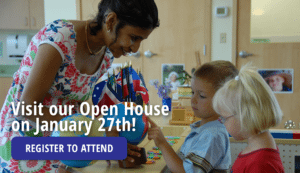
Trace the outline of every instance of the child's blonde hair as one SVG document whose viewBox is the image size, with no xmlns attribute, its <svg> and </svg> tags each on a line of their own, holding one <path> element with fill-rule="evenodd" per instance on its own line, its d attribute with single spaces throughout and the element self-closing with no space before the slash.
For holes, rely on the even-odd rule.
<svg viewBox="0 0 300 173">
<path fill-rule="evenodd" d="M 238 76 L 238 70 L 231 62 L 222 60 L 218 60 L 216 61 L 212 61 L 204 64 L 197 69 L 193 74 L 193 78 L 199 78 L 205 80 L 213 85 L 213 86 L 216 92 L 225 82 L 225 81 L 234 78 L 237 74 Z"/>
<path fill-rule="evenodd" d="M 241 128 L 249 132 L 259 133 L 272 127 L 277 126 L 281 122 L 282 118 L 282 112 L 275 96 L 271 89 L 265 81 L 257 71 L 251 64 L 247 64 L 240 69 L 239 75 L 225 83 L 224 86 L 219 89 L 214 96 L 213 101 L 213 107 L 215 111 L 219 114 L 224 111 L 233 115 L 240 120 Z"/>
</svg>

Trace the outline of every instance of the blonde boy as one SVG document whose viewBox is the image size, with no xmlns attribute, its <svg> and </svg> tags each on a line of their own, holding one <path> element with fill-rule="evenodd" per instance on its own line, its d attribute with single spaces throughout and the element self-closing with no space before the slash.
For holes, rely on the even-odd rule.
<svg viewBox="0 0 300 173">
<path fill-rule="evenodd" d="M 201 118 L 201 120 L 190 125 L 191 129 L 191 133 L 186 137 L 185 141 L 177 155 L 170 145 L 166 141 L 159 127 L 149 119 L 151 126 L 148 132 L 148 139 L 154 139 L 155 143 L 161 150 L 169 171 L 174 172 L 189 172 L 187 173 L 195 172 L 199 173 L 218 172 L 228 172 L 231 162 L 229 136 L 224 125 L 218 120 L 219 116 L 213 109 L 212 104 L 212 100 L 215 93 L 222 85 L 225 81 L 235 77 L 238 73 L 238 71 L 233 64 L 227 61 L 213 61 L 203 65 L 194 72 L 192 80 L 192 86 L 191 86 L 193 94 L 191 101 L 191 105 L 195 116 Z"/>
</svg>

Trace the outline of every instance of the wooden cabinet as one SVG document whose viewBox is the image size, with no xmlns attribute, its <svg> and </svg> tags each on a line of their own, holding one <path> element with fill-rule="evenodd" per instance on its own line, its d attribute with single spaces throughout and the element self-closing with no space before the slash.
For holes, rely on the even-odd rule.
<svg viewBox="0 0 300 173">
<path fill-rule="evenodd" d="M 78 0 L 77 3 L 79 2 L 80 4 L 80 12 L 81 16 L 80 14 L 82 20 L 86 20 L 93 19 L 95 17 L 96 17 L 98 10 L 98 5 L 101 0 Z"/>
<path fill-rule="evenodd" d="M 14 78 L 6 78 L 0 77 L 1 84 L 0 91 L 0 106 L 2 109 L 2 106 L 5 100 L 9 89 L 12 83 L 13 79 Z"/>
<path fill-rule="evenodd" d="M 1 0 L 0 9 L 0 29 L 37 29 L 35 30 L 41 29 L 44 25 L 45 24 L 44 19 L 44 1 L 42 0 Z"/>
<path fill-rule="evenodd" d="M 191 69 L 197 66 L 197 62 L 195 56 L 195 52 L 199 52 L 201 61 L 203 63 L 210 61 L 211 29 L 211 1 L 203 0 L 155 0 L 158 10 L 160 26 L 153 31 L 148 38 L 142 42 L 139 50 L 141 54 L 140 58 L 130 57 L 122 57 L 115 59 L 114 63 L 122 63 L 126 61 L 131 61 L 133 65 L 134 69 L 141 68 L 150 96 L 150 104 L 155 105 L 161 105 L 162 101 L 157 94 L 157 90 L 148 83 L 152 79 L 158 79 L 161 84 L 162 74 L 162 64 L 185 64 L 185 70 L 189 73 L 191 73 Z M 80 15 L 82 20 L 93 19 L 97 13 L 99 0 L 80 0 Z M 148 58 L 144 56 L 144 52 L 148 50 L 158 55 Z"/>
<path fill-rule="evenodd" d="M 44 27 L 45 23 L 44 6 L 44 1 L 42 0 L 29 0 L 29 13 L 30 29 L 34 29 L 38 30 Z"/>
</svg>

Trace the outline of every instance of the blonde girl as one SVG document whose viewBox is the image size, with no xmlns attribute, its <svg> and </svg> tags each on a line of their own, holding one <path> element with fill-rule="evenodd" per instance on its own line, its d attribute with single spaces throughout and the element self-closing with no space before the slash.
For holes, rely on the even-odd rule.
<svg viewBox="0 0 300 173">
<path fill-rule="evenodd" d="M 272 136 L 269 131 L 269 128 L 274 127 L 280 123 L 282 119 L 282 112 L 274 94 L 271 89 L 255 68 L 248 64 L 243 67 L 235 78 L 228 81 L 217 91 L 213 99 L 213 107 L 216 112 L 221 115 L 220 117 L 230 135 L 234 137 L 237 140 L 242 140 L 247 139 L 248 143 L 247 147 L 239 154 L 231 169 L 231 172 L 236 173 L 244 172 L 245 173 L 264 173 L 273 172 L 280 173 L 284 171 L 278 148 Z"/>
</svg>

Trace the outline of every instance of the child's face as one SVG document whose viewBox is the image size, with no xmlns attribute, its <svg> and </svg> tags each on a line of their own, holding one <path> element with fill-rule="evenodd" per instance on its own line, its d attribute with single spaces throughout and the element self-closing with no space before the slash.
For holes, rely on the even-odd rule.
<svg viewBox="0 0 300 173">
<path fill-rule="evenodd" d="M 206 81 L 199 78 L 193 78 L 191 82 L 191 86 L 193 94 L 192 96 L 191 103 L 192 108 L 195 116 L 200 118 L 205 119 L 216 117 L 218 117 L 218 115 L 214 110 L 212 104 L 212 100 L 215 93 L 214 87 L 213 86 L 210 82 L 206 82 Z"/>
<path fill-rule="evenodd" d="M 228 132 L 234 139 L 239 140 L 243 140 L 247 138 L 247 134 L 249 133 L 243 132 L 241 131 L 241 127 L 240 120 L 238 120 L 235 116 L 228 113 L 224 111 L 221 111 L 220 119 L 225 126 Z"/>
<path fill-rule="evenodd" d="M 176 82 L 177 78 L 177 77 L 174 73 L 170 78 L 170 79 L 172 82 Z"/>
<path fill-rule="evenodd" d="M 273 91 L 282 91 L 283 87 L 283 84 L 285 80 L 284 79 L 284 78 L 278 75 L 275 75 L 269 78 L 269 84 Z"/>
</svg>

